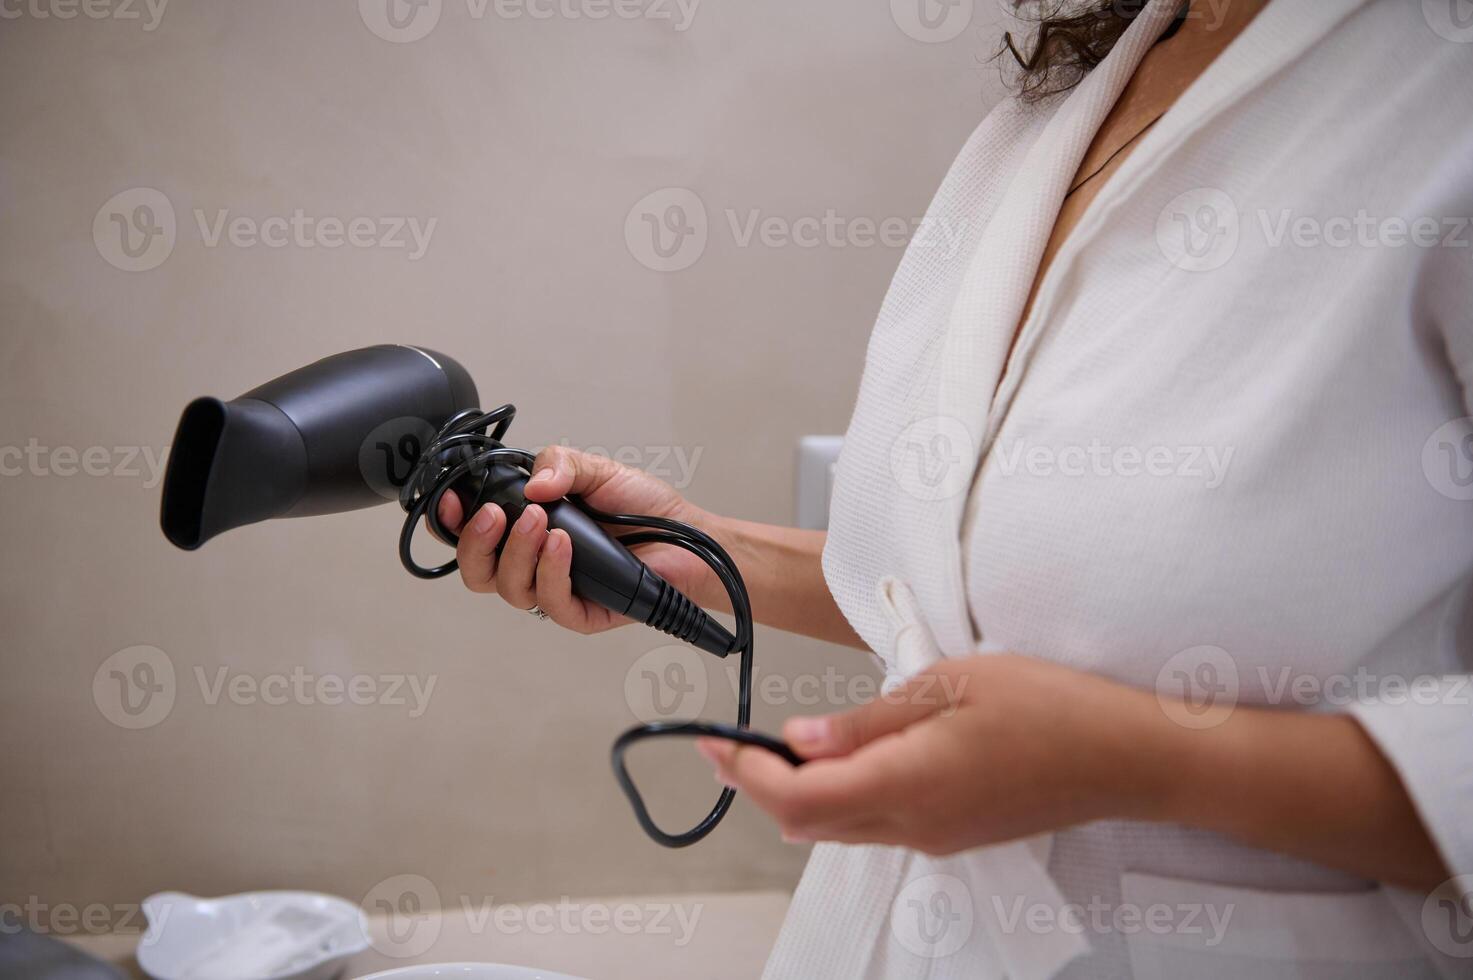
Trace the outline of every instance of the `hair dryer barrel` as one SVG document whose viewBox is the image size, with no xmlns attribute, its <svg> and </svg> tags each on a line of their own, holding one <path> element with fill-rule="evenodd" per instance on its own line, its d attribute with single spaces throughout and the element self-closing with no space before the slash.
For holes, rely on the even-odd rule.
<svg viewBox="0 0 1473 980">
<path fill-rule="evenodd" d="M 369 461 L 381 450 L 391 471 L 398 456 L 406 470 L 418 455 L 423 441 L 458 411 L 477 405 L 475 384 L 461 365 L 442 354 L 409 346 L 381 345 L 330 356 L 265 384 L 229 402 L 207 397 L 195 400 L 183 412 L 170 453 L 163 489 L 161 521 L 166 538 L 183 549 L 193 549 L 225 530 L 272 518 L 316 515 L 360 508 L 393 500 L 398 488 L 370 479 Z"/>
<path fill-rule="evenodd" d="M 175 437 L 164 481 L 161 522 L 166 537 L 177 546 L 192 550 L 225 530 L 269 519 L 335 513 L 400 499 L 400 492 L 422 467 L 442 468 L 441 433 L 453 417 L 477 405 L 477 391 L 466 370 L 445 355 L 411 346 L 383 345 L 330 356 L 227 401 L 200 397 L 185 408 Z M 547 504 L 550 525 L 566 530 L 573 541 L 573 591 L 588 599 L 723 657 L 737 645 L 734 636 L 656 574 L 568 499 Z M 449 452 L 467 454 L 453 488 L 467 513 L 493 499 L 514 519 L 526 503 L 522 490 L 528 477 L 520 466 L 475 463 L 475 453 L 462 441 Z M 409 513 L 401 536 L 401 560 L 413 574 L 435 578 L 454 569 L 453 563 L 429 570 L 419 567 L 407 549 L 421 512 L 406 504 Z M 506 451 L 496 437 L 470 431 L 445 437 L 451 440 L 474 437 L 493 454 Z M 471 412 L 465 424 L 474 431 L 477 419 L 496 414 Z M 457 468 L 427 470 L 449 480 Z"/>
</svg>

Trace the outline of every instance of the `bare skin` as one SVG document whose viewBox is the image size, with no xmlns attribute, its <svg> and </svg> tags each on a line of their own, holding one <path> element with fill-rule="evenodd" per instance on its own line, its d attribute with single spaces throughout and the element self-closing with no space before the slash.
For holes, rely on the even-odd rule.
<svg viewBox="0 0 1473 980">
<path fill-rule="evenodd" d="M 1021 324 L 1026 320 L 1046 274 L 1071 233 L 1101 191 L 1159 119 L 1267 4 L 1270 0 L 1234 0 L 1212 13 L 1206 4 L 1195 3 L 1193 11 L 1175 36 L 1156 45 L 1142 60 L 1130 82 L 1102 124 L 1070 185 L 1075 189 L 1064 201 L 1043 256 Z"/>
<path fill-rule="evenodd" d="M 866 650 L 838 608 L 824 581 L 820 560 L 827 534 L 722 517 L 693 506 L 664 481 L 606 458 L 553 445 L 539 454 L 525 492 L 528 500 L 546 503 L 573 492 L 604 512 L 639 514 L 677 519 L 710 533 L 731 553 L 742 572 L 757 621 L 779 629 Z M 583 634 L 601 632 L 629 621 L 570 593 L 571 540 L 561 529 L 547 533 L 546 512 L 539 506 L 527 506 L 497 561 L 495 547 L 503 533 L 506 517 L 496 505 L 484 506 L 468 528 L 460 528 L 463 513 L 455 494 L 444 495 L 439 512 L 443 524 L 461 533 L 457 556 L 463 583 L 473 592 L 496 593 L 517 609 L 539 606 L 557 624 Z M 634 549 L 649 566 L 704 607 L 731 611 L 725 589 L 700 559 L 676 547 L 648 544 Z"/>
<path fill-rule="evenodd" d="M 992 655 L 949 659 L 902 691 L 849 712 L 789 720 L 783 736 L 812 763 L 796 769 L 765 751 L 704 739 L 700 746 L 723 782 L 739 789 L 775 819 L 787 839 L 887 843 L 941 855 L 1108 817 L 1168 822 L 1217 831 L 1256 845 L 1378 880 L 1428 890 L 1449 875 L 1394 769 L 1352 717 L 1240 707 L 1215 728 L 1189 729 L 1173 722 L 1154 694 L 1038 659 Z M 654 476 L 555 446 L 538 456 L 526 496 L 542 503 L 578 492 L 599 509 L 674 517 L 704 529 L 731 551 L 747 582 L 759 623 L 863 649 L 826 587 L 820 565 L 824 534 L 746 522 L 703 512 Z M 1199 2 L 1181 32 L 1149 53 L 1088 151 L 1045 253 L 1034 290 L 1091 202 L 1140 141 L 1138 134 L 1173 103 L 1269 0 L 1240 0 L 1226 6 L 1219 24 Z M 457 554 L 465 584 L 474 592 L 497 593 L 519 610 L 539 604 L 557 624 L 587 634 L 621 625 L 621 619 L 572 595 L 569 577 L 571 543 L 562 531 L 547 533 L 545 512 L 530 506 L 497 562 L 493 552 L 506 520 L 499 508 L 488 504 L 463 531 Z M 676 548 L 641 548 L 641 558 L 703 605 L 726 609 L 724 591 L 699 561 Z M 447 527 L 460 528 L 463 516 L 454 495 L 445 495 L 440 515 Z"/>
</svg>

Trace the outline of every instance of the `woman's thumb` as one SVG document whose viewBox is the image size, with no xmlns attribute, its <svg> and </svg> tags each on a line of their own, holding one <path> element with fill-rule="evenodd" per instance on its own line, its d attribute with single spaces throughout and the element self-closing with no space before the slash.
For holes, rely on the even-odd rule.
<svg viewBox="0 0 1473 980">
<path fill-rule="evenodd" d="M 809 759 L 848 755 L 869 742 L 907 727 L 955 706 L 949 702 L 945 693 L 951 689 L 949 685 L 937 683 L 938 677 L 931 675 L 917 675 L 901 688 L 852 710 L 828 715 L 795 717 L 788 720 L 783 729 L 784 737 L 797 753 Z"/>
<path fill-rule="evenodd" d="M 606 457 L 578 452 L 563 445 L 546 446 L 537 456 L 532 467 L 532 475 L 526 486 L 526 498 L 539 502 L 549 502 L 568 494 L 589 494 L 609 480 L 619 469 L 618 465 Z"/>
</svg>

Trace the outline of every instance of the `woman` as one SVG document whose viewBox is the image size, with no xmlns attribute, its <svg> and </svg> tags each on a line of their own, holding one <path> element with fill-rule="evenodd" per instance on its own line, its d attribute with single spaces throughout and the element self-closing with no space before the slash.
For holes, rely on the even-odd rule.
<svg viewBox="0 0 1473 980">
<path fill-rule="evenodd" d="M 1049 21 L 1024 54 L 1023 94 L 994 110 L 963 149 L 929 213 L 967 233 L 955 256 L 913 244 L 880 314 L 838 470 L 828 536 L 707 514 L 650 476 L 555 446 L 539 456 L 527 496 L 544 502 L 575 491 L 603 510 L 669 515 L 707 529 L 737 557 L 762 623 L 878 652 L 888 670 L 890 695 L 849 713 L 791 720 L 783 734 L 812 763 L 796 769 L 762 750 L 703 743 L 721 778 L 772 815 L 789 841 L 819 841 L 767 970 L 770 977 L 1438 976 L 1473 970 L 1468 898 L 1473 872 L 1473 719 L 1467 675 L 1473 662 L 1473 509 L 1461 475 L 1473 378 L 1473 267 L 1466 216 L 1473 214 L 1473 47 L 1437 30 L 1435 5 L 1392 0 L 1197 0 L 1180 20 L 1180 0 L 1117 1 Z M 585 633 L 618 624 L 569 592 L 569 540 L 531 506 L 495 561 L 505 517 L 492 506 L 473 516 L 457 550 L 466 585 Z M 720 605 L 723 591 L 690 555 L 654 549 L 649 563 L 701 603 Z M 441 519 L 458 527 L 462 516 L 448 494 Z"/>
</svg>

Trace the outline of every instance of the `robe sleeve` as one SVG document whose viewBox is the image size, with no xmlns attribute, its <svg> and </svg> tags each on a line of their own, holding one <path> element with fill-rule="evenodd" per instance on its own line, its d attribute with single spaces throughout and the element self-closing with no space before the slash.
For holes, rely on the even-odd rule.
<svg viewBox="0 0 1473 980">
<path fill-rule="evenodd" d="M 1436 673 L 1395 696 L 1384 695 L 1354 704 L 1349 710 L 1394 766 L 1454 880 L 1443 888 L 1461 895 L 1466 908 L 1473 908 L 1473 555 L 1468 555 L 1468 573 L 1447 600 L 1446 612 L 1434 638 Z M 1427 250 L 1422 259 L 1413 297 L 1415 314 L 1433 355 L 1446 359 L 1446 425 L 1430 435 L 1423 450 L 1423 464 L 1436 497 L 1429 497 L 1432 506 L 1473 507 L 1473 342 L 1473 229 L 1465 227 L 1459 237 Z M 1450 208 L 1446 213 L 1472 215 L 1473 194 L 1467 194 L 1460 210 Z M 1413 913 L 1437 896 L 1418 895 Z"/>
</svg>

